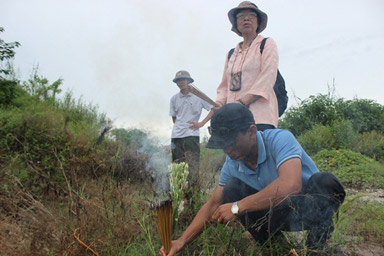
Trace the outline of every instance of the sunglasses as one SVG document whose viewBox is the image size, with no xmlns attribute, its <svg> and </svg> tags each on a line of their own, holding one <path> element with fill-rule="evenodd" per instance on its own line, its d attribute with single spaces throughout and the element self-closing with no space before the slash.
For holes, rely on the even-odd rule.
<svg viewBox="0 0 384 256">
<path fill-rule="evenodd" d="M 251 19 L 253 18 L 257 18 L 257 14 L 255 12 L 243 13 L 241 12 L 237 14 L 236 17 L 237 19 L 244 20 L 245 18 L 246 17 L 247 17 Z"/>
</svg>

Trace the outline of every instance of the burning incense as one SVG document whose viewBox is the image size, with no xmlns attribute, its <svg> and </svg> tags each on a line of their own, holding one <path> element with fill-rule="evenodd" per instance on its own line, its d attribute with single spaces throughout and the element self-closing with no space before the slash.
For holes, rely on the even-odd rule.
<svg viewBox="0 0 384 256">
<path fill-rule="evenodd" d="M 218 107 L 218 105 L 211 99 L 205 94 L 196 87 L 194 85 L 190 84 L 189 85 L 189 89 L 191 93 L 202 99 L 207 102 L 216 107 Z"/>
<path fill-rule="evenodd" d="M 156 207 L 157 215 L 157 226 L 163 246 L 164 246 L 164 251 L 168 254 L 171 248 L 171 244 L 173 227 L 173 211 L 172 202 L 171 200 L 167 200 L 160 203 L 160 205 Z"/>
</svg>

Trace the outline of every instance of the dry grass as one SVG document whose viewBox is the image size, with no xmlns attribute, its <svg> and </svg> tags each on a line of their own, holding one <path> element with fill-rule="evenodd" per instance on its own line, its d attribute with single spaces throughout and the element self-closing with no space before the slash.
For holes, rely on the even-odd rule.
<svg viewBox="0 0 384 256">
<path fill-rule="evenodd" d="M 51 195 L 37 199 L 20 185 L 14 177 L 8 176 L 7 180 L 11 186 L 4 190 L 4 185 L 0 190 L 0 255 L 101 255 L 106 252 L 113 254 L 113 247 L 118 248 L 132 240 L 140 231 L 139 225 L 134 222 L 134 217 L 140 215 L 140 209 L 134 208 L 133 198 L 143 192 L 143 186 L 129 184 L 119 185 L 110 178 L 101 178 L 96 180 L 88 179 L 79 184 L 79 190 L 72 189 L 72 199 L 68 196 L 55 197 Z"/>
</svg>

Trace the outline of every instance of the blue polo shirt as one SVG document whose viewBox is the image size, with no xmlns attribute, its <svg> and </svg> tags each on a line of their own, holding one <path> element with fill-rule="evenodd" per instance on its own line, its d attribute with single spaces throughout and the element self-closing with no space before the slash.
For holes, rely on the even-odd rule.
<svg viewBox="0 0 384 256">
<path fill-rule="evenodd" d="M 268 129 L 263 132 L 259 131 L 257 133 L 258 151 L 258 159 L 256 169 L 255 171 L 250 169 L 241 161 L 232 160 L 227 156 L 224 164 L 222 168 L 218 184 L 224 186 L 231 177 L 235 177 L 239 179 L 250 186 L 259 191 L 263 189 L 273 181 L 278 178 L 278 169 L 281 164 L 290 159 L 297 158 L 301 159 L 302 165 L 302 183 L 304 187 L 311 176 L 311 175 L 319 171 L 312 159 L 308 155 L 297 141 L 290 131 L 278 129 Z"/>
</svg>

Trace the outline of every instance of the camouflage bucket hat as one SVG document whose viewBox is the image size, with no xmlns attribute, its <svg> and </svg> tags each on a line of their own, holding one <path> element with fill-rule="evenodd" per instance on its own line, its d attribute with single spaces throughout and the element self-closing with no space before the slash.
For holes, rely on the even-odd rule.
<svg viewBox="0 0 384 256">
<path fill-rule="evenodd" d="M 184 70 L 181 70 L 177 72 L 174 79 L 173 80 L 174 83 L 178 83 L 176 82 L 180 79 L 185 79 L 189 80 L 189 83 L 195 82 L 194 81 L 191 77 L 189 73 L 190 72 L 188 72 Z"/>
</svg>

